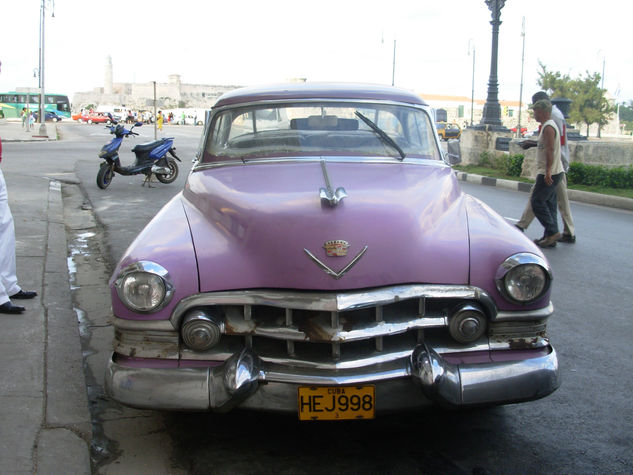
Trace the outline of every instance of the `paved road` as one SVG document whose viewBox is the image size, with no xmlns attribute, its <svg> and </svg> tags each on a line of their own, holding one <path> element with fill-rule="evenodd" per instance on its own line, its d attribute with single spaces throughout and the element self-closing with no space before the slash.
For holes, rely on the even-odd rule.
<svg viewBox="0 0 633 475">
<path fill-rule="evenodd" d="M 66 126 L 63 141 L 53 144 L 10 144 L 12 154 L 37 155 L 43 166 L 60 179 L 78 177 L 81 186 L 64 185 L 65 214 L 72 232 L 69 240 L 72 254 L 74 298 L 79 312 L 95 436 L 95 452 L 99 473 L 323 473 L 430 473 L 632 473 L 633 409 L 629 395 L 633 392 L 631 335 L 633 328 L 632 256 L 633 213 L 577 203 L 572 204 L 579 242 L 546 251 L 555 272 L 553 300 L 557 311 L 550 321 L 549 332 L 560 356 L 564 384 L 554 395 L 540 401 L 481 411 L 456 412 L 426 411 L 412 415 L 387 417 L 369 422 L 299 424 L 293 417 L 239 412 L 223 415 L 139 411 L 121 407 L 102 397 L 103 370 L 111 338 L 108 296 L 103 285 L 113 265 L 133 238 L 161 205 L 179 191 L 197 145 L 200 129 L 184 127 L 174 131 L 178 150 L 186 165 L 177 183 L 142 189 L 140 177 L 118 177 L 107 191 L 97 189 L 95 182 L 98 163 L 95 152 L 109 137 L 96 128 Z M 527 199 L 527 194 L 463 183 L 464 190 L 486 201 L 503 216 L 518 218 Z M 535 221 L 527 234 L 538 238 L 541 228 Z M 131 160 L 130 145 L 123 144 L 123 160 Z M 94 215 L 102 225 L 97 227 Z"/>
</svg>

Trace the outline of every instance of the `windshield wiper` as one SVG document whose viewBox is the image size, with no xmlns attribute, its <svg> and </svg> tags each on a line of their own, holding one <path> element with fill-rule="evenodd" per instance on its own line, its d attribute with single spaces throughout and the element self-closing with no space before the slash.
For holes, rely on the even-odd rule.
<svg viewBox="0 0 633 475">
<path fill-rule="evenodd" d="M 401 161 L 405 158 L 405 154 L 401 147 L 385 132 L 371 120 L 358 111 L 355 111 L 355 115 L 357 116 L 375 132 L 381 139 L 384 142 L 396 150 L 397 150 L 400 156 L 399 160 Z"/>
</svg>

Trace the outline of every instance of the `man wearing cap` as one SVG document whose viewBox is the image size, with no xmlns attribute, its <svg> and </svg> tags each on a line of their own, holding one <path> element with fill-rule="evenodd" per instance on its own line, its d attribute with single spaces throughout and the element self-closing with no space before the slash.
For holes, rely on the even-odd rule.
<svg viewBox="0 0 633 475">
<path fill-rule="evenodd" d="M 561 150 L 561 161 L 565 172 L 556 189 L 558 207 L 563 221 L 563 231 L 562 236 L 559 241 L 569 243 L 574 243 L 576 239 L 574 222 L 572 217 L 567 190 L 567 183 L 566 174 L 569 168 L 569 146 L 567 142 L 566 123 L 563 113 L 554 105 L 552 105 L 552 119 L 556 124 L 560 132 Z M 531 205 L 531 200 L 529 200 L 523 213 L 516 225 L 521 231 L 525 231 L 535 217 Z M 539 91 L 532 96 L 532 104 L 541 99 L 545 99 L 549 100 L 549 96 L 543 91 Z M 537 145 L 535 140 L 525 140 L 522 144 L 522 148 L 526 149 Z"/>
<path fill-rule="evenodd" d="M 545 229 L 543 238 L 535 240 L 535 243 L 541 247 L 554 247 L 561 236 L 558 229 L 557 215 L 556 188 L 564 174 L 561 157 L 560 131 L 551 117 L 552 105 L 548 99 L 540 99 L 531 106 L 533 110 L 535 119 L 541 124 L 540 131 L 537 142 L 537 173 L 536 180 L 531 197 L 531 204 L 533 212 Z"/>
</svg>

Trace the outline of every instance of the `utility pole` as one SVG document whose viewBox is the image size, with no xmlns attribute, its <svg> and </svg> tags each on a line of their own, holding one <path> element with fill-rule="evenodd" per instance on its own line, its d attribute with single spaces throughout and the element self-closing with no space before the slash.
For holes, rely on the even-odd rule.
<svg viewBox="0 0 633 475">
<path fill-rule="evenodd" d="M 518 120 L 517 133 L 517 137 L 520 138 L 521 136 L 521 124 L 522 102 L 523 81 L 524 67 L 524 62 L 525 40 L 525 17 L 523 17 L 522 22 L 522 30 L 521 34 L 522 38 L 522 50 L 521 71 L 520 94 L 519 107 Z"/>
<path fill-rule="evenodd" d="M 157 139 L 157 127 L 156 106 L 156 81 L 153 81 L 153 93 L 154 97 L 153 100 L 154 110 L 153 114 L 154 118 L 154 137 L 156 141 Z"/>
<path fill-rule="evenodd" d="M 393 59 L 392 78 L 392 86 L 394 86 L 395 82 L 395 76 L 396 56 L 396 41 L 394 38 L 393 55 Z"/>
<path fill-rule="evenodd" d="M 468 53 L 470 56 L 471 48 L 471 41 L 472 43 L 472 54 L 473 58 L 472 73 L 471 96 L 471 110 L 470 127 L 473 127 L 474 102 L 474 89 L 475 67 L 475 62 L 476 50 L 475 45 L 473 39 L 469 40 L 469 46 Z"/>
</svg>

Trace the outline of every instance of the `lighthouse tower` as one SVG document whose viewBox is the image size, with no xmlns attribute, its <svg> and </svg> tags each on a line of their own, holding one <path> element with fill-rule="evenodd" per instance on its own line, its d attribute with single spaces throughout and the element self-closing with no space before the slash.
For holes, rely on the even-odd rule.
<svg viewBox="0 0 633 475">
<path fill-rule="evenodd" d="M 113 71 L 112 60 L 110 55 L 108 55 L 106 61 L 105 69 L 104 88 L 104 94 L 113 94 Z"/>
</svg>

